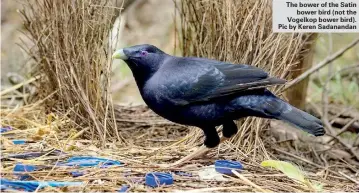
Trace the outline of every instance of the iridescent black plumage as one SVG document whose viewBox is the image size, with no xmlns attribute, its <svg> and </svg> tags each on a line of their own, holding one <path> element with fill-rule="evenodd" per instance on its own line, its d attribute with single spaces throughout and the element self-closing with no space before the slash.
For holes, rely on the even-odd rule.
<svg viewBox="0 0 359 193">
<path fill-rule="evenodd" d="M 219 61 L 202 58 L 188 57 L 177 57 L 166 54 L 154 46 L 150 45 L 139 45 L 120 50 L 125 55 L 124 59 L 131 69 L 143 99 L 150 108 L 159 115 L 169 120 L 177 123 L 200 127 L 204 132 L 206 137 L 205 144 L 208 147 L 216 147 L 219 143 L 219 138 L 214 126 L 223 125 L 223 133 L 225 137 L 230 137 L 237 132 L 237 128 L 233 121 L 245 117 L 252 116 L 265 118 L 278 119 L 288 122 L 301 129 L 316 136 L 324 135 L 324 130 L 321 121 L 313 116 L 298 109 L 290 105 L 270 92 L 266 87 L 268 86 L 286 83 L 281 79 L 271 77 L 263 70 L 253 66 L 241 64 L 232 64 Z"/>
</svg>

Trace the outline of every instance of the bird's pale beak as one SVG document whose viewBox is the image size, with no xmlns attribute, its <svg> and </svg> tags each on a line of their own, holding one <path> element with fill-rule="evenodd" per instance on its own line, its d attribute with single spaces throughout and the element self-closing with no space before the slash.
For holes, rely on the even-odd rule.
<svg viewBox="0 0 359 193">
<path fill-rule="evenodd" d="M 128 58 L 124 52 L 123 49 L 120 49 L 116 51 L 112 56 L 113 59 L 118 59 L 127 60 Z"/>
</svg>

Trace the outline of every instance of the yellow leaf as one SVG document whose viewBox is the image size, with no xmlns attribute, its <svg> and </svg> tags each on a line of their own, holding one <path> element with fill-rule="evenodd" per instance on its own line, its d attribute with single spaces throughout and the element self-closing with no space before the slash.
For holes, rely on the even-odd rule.
<svg viewBox="0 0 359 193">
<path fill-rule="evenodd" d="M 282 161 L 272 160 L 266 160 L 261 163 L 261 166 L 266 167 L 272 167 L 282 172 L 290 178 L 295 180 L 305 185 L 309 188 L 314 191 L 321 191 L 324 189 L 323 188 L 322 184 L 312 184 L 308 179 L 307 181 L 306 177 L 302 171 L 296 166 L 290 163 Z"/>
<path fill-rule="evenodd" d="M 290 178 L 298 181 L 302 183 L 305 183 L 305 176 L 301 170 L 296 166 L 295 166 L 292 164 L 287 162 L 274 160 L 266 160 L 261 163 L 261 166 L 266 167 L 272 167 L 279 170 L 289 177 Z"/>
</svg>

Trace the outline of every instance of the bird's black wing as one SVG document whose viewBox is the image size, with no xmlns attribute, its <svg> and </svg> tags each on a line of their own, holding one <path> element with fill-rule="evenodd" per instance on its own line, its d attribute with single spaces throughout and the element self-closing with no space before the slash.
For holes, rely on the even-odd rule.
<svg viewBox="0 0 359 193">
<path fill-rule="evenodd" d="M 255 89 L 263 88 L 268 86 L 280 84 L 284 84 L 285 80 L 269 76 L 266 72 L 259 68 L 253 66 L 241 64 L 236 64 L 221 63 L 213 65 L 215 69 L 219 70 L 223 76 L 221 84 L 214 89 L 211 93 L 204 98 L 204 100 L 208 100 L 214 98 L 230 95 Z M 204 81 L 212 78 L 206 74 L 200 78 Z M 201 84 L 200 82 L 197 84 Z"/>
<path fill-rule="evenodd" d="M 240 64 L 232 64 L 200 58 L 185 58 L 176 62 L 176 65 L 171 65 L 168 76 L 161 77 L 166 80 L 157 82 L 165 82 L 161 86 L 161 93 L 156 95 L 164 95 L 165 98 L 178 105 L 186 105 L 191 103 L 207 101 L 221 97 L 243 93 L 246 91 L 256 89 L 263 88 L 272 85 L 285 83 L 285 80 L 271 77 L 266 72 L 259 68 L 253 66 Z"/>
</svg>

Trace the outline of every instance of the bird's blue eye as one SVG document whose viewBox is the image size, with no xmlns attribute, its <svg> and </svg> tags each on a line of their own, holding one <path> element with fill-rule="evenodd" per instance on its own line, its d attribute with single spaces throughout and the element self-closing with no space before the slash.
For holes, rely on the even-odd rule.
<svg viewBox="0 0 359 193">
<path fill-rule="evenodd" d="M 146 51 L 141 51 L 140 55 L 141 53 L 141 56 L 145 56 L 149 53 Z"/>
</svg>

